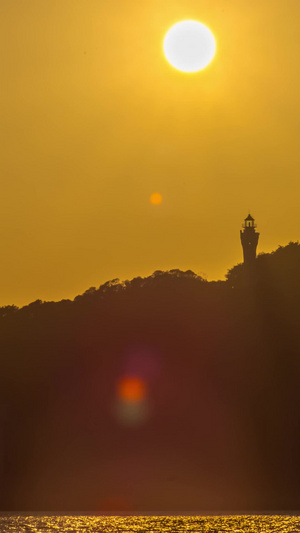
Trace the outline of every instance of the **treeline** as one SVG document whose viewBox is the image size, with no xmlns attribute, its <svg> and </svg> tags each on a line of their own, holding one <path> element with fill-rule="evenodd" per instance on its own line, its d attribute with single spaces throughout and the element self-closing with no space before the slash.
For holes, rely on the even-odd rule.
<svg viewBox="0 0 300 533">
<path fill-rule="evenodd" d="M 0 308 L 0 417 L 1 423 L 0 454 L 1 510 L 121 512 L 169 512 L 173 513 L 213 511 L 288 511 L 299 509 L 300 490 L 299 419 L 300 331 L 300 243 L 291 243 L 270 254 L 260 254 L 251 273 L 240 264 L 229 270 L 225 281 L 209 282 L 191 271 L 156 271 L 151 276 L 123 282 L 112 280 L 97 288 L 92 287 L 73 301 L 49 302 L 36 301 L 20 309 L 10 306 Z M 141 379 L 146 392 L 134 408 L 140 411 L 128 418 L 118 396 L 118 383 L 127 377 Z"/>
</svg>

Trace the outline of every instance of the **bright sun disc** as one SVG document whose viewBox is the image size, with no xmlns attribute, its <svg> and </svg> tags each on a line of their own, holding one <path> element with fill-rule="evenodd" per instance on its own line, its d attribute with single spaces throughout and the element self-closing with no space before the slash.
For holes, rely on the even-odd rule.
<svg viewBox="0 0 300 533">
<path fill-rule="evenodd" d="M 169 63 L 178 70 L 185 72 L 196 72 L 205 68 L 212 60 L 216 51 L 216 44 L 215 39 L 212 33 L 206 26 L 199 22 L 191 20 L 187 20 L 178 23 L 171 27 L 165 37 L 163 46 L 165 55 Z"/>
</svg>

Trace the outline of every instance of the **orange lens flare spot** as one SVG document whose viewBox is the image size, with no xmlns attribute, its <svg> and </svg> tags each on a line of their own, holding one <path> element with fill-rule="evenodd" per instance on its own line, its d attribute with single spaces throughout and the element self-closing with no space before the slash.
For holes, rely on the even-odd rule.
<svg viewBox="0 0 300 533">
<path fill-rule="evenodd" d="M 153 205 L 157 205 L 161 204 L 162 200 L 162 195 L 159 193 L 152 193 L 150 197 L 150 201 Z"/>
<path fill-rule="evenodd" d="M 120 398 L 122 400 L 130 402 L 138 402 L 144 400 L 146 396 L 146 387 L 144 381 L 139 378 L 135 377 L 126 377 L 121 380 L 118 385 L 118 395 Z"/>
</svg>

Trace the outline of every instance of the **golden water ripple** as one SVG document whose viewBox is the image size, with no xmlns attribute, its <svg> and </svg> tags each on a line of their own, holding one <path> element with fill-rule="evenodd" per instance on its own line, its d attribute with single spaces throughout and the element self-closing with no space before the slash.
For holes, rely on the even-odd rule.
<svg viewBox="0 0 300 533">
<path fill-rule="evenodd" d="M 17 516 L 1 515 L 0 520 L 0 533 L 45 533 L 50 532 L 73 533 L 159 533 L 170 533 L 184 532 L 193 533 L 300 533 L 300 517 L 294 516 L 226 516 L 204 517 L 199 516 L 189 517 L 184 516 L 146 517 L 139 517 L 135 516 L 125 517 L 79 516 L 27 516 L 23 515 Z"/>
</svg>

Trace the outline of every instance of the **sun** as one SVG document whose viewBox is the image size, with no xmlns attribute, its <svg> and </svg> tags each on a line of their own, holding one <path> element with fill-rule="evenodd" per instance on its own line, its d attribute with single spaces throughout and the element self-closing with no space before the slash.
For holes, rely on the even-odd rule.
<svg viewBox="0 0 300 533">
<path fill-rule="evenodd" d="M 173 25 L 166 34 L 163 45 L 165 57 L 172 66 L 178 70 L 188 73 L 196 72 L 205 68 L 212 60 L 215 55 L 216 49 L 216 42 L 213 34 L 210 29 L 200 22 L 192 20 L 185 20 Z"/>
</svg>

